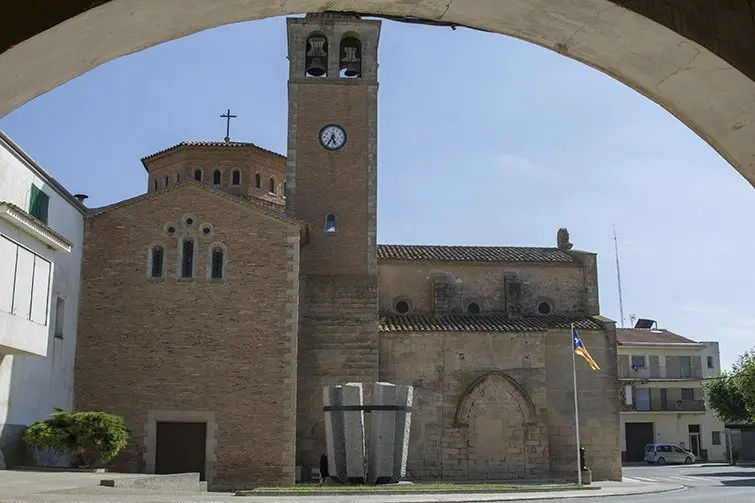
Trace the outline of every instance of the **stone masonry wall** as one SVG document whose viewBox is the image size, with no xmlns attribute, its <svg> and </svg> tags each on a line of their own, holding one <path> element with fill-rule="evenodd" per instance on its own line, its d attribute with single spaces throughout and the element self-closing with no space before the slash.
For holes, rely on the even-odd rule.
<svg viewBox="0 0 755 503">
<path fill-rule="evenodd" d="M 301 295 L 299 336 L 297 426 L 297 464 L 302 466 L 303 477 L 307 477 L 311 466 L 319 466 L 319 457 L 326 453 L 322 391 L 323 386 L 343 384 L 347 382 L 363 382 L 367 390 L 378 377 L 378 349 L 377 332 L 378 326 L 377 285 L 375 276 L 335 276 L 301 275 Z"/>
<path fill-rule="evenodd" d="M 405 334 L 380 332 L 380 380 L 415 387 L 407 472 L 412 478 L 458 480 L 543 478 L 548 476 L 549 469 L 545 357 L 546 353 L 546 335 L 542 333 L 511 334 L 505 333 L 439 333 Z"/>
<path fill-rule="evenodd" d="M 468 302 L 478 302 L 483 311 L 503 311 L 506 305 L 505 284 L 506 277 L 516 277 L 522 281 L 522 295 L 521 302 L 522 314 L 536 313 L 537 304 L 544 299 L 552 302 L 554 313 L 585 313 L 585 276 L 580 265 L 540 265 L 510 264 L 477 265 L 437 263 L 390 263 L 381 261 L 378 267 L 380 279 L 380 306 L 382 310 L 392 311 L 397 298 L 409 298 L 415 313 L 431 313 L 433 309 L 433 276 L 445 275 L 451 284 L 452 296 L 449 302 L 449 309 L 463 312 Z"/>
<path fill-rule="evenodd" d="M 620 404 L 616 392 L 618 388 L 616 336 L 614 323 L 605 323 L 605 332 L 580 332 L 583 341 L 592 357 L 600 367 L 600 371 L 593 371 L 581 357 L 576 357 L 577 380 L 581 443 L 586 449 L 586 463 L 593 472 L 593 478 L 600 480 L 621 480 L 619 413 Z M 576 434 L 574 426 L 573 374 L 572 367 L 571 338 L 569 330 L 551 331 L 546 340 L 547 398 L 548 404 L 549 448 L 551 459 L 551 474 L 556 477 L 576 478 Z"/>
<path fill-rule="evenodd" d="M 112 463 L 115 471 L 143 472 L 155 466 L 154 418 L 208 418 L 207 480 L 212 488 L 248 487 L 253 484 L 290 484 L 294 481 L 295 407 L 299 226 L 261 213 L 257 210 L 194 184 L 186 184 L 86 219 L 80 318 L 75 371 L 75 406 L 77 410 L 102 410 L 123 415 L 134 433 L 126 449 Z M 196 275 L 194 280 L 175 279 L 181 235 L 197 235 Z M 208 252 L 212 242 L 227 246 L 227 277 L 221 283 L 207 280 Z M 166 245 L 167 276 L 158 282 L 147 278 L 148 248 L 156 242 Z M 207 221 L 215 227 L 210 237 L 199 234 L 198 226 Z M 197 219 L 194 225 L 184 227 L 181 216 L 190 213 Z M 175 236 L 163 231 L 166 221 L 179 226 Z"/>
</svg>

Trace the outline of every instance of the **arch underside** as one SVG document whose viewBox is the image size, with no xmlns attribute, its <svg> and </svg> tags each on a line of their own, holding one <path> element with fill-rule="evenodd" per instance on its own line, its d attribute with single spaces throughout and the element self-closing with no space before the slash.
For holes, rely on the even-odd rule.
<svg viewBox="0 0 755 503">
<path fill-rule="evenodd" d="M 31 9 L 21 0 L 7 0 L 2 18 L 8 30 L 0 30 L 1 47 L 7 48 L 0 56 L 0 117 L 37 96 L 107 61 L 163 42 L 223 24 L 283 15 L 324 10 L 375 13 L 391 16 L 409 16 L 468 26 L 513 36 L 556 51 L 598 69 L 640 92 L 680 119 L 727 159 L 750 183 L 755 184 L 755 65 L 755 27 L 749 5 L 725 6 L 706 0 L 635 2 L 627 0 L 565 0 L 561 2 L 544 2 L 537 0 L 470 0 L 451 2 L 444 0 L 290 0 L 284 3 L 259 0 L 220 2 L 209 0 L 163 0 L 156 2 L 125 0 L 95 1 L 69 0 L 53 9 Z"/>
</svg>

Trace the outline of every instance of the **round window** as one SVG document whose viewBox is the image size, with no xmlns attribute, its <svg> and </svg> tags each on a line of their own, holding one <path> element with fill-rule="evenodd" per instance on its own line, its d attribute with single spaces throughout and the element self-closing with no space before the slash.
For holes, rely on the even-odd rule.
<svg viewBox="0 0 755 503">
<path fill-rule="evenodd" d="M 550 314 L 552 310 L 552 309 L 551 305 L 547 302 L 540 302 L 537 307 L 537 310 L 539 314 Z"/>
<path fill-rule="evenodd" d="M 399 300 L 401 301 L 396 302 L 395 307 L 396 312 L 400 314 L 407 314 L 410 308 L 408 301 L 404 300 Z"/>
<path fill-rule="evenodd" d="M 467 305 L 467 312 L 470 314 L 479 314 L 480 312 L 480 306 L 478 303 L 472 302 Z"/>
<path fill-rule="evenodd" d="M 209 235 L 211 232 L 211 228 L 208 226 L 204 226 L 206 227 L 203 227 L 202 231 L 204 235 Z"/>
</svg>

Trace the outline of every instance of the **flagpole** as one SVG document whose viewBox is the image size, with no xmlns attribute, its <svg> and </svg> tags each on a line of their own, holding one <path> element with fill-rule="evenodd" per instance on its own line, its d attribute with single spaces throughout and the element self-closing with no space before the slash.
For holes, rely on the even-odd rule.
<svg viewBox="0 0 755 503">
<path fill-rule="evenodd" d="M 577 479 L 578 485 L 582 485 L 581 467 L 580 444 L 579 417 L 578 409 L 577 388 L 576 365 L 576 361 L 574 347 L 574 325 L 572 322 L 571 327 L 571 332 L 570 334 L 573 369 L 574 397 L 575 424 L 576 438 Z"/>
</svg>

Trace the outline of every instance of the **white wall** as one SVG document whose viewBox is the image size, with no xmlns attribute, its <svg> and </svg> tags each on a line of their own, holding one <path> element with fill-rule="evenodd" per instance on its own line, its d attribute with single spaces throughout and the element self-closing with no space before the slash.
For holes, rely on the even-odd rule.
<svg viewBox="0 0 755 503">
<path fill-rule="evenodd" d="M 56 408 L 71 410 L 73 402 L 73 373 L 77 327 L 83 235 L 83 218 L 82 207 L 39 168 L 33 166 L 15 146 L 0 134 L 0 201 L 10 202 L 25 211 L 29 209 L 30 189 L 32 182 L 49 196 L 49 226 L 74 244 L 69 252 L 52 252 L 54 262 L 49 314 L 47 356 L 24 356 L 0 355 L 0 429 L 3 433 L 0 439 L 0 448 L 4 451 L 9 448 L 10 436 L 20 427 L 45 418 Z M 54 337 L 57 297 L 64 298 L 63 339 Z"/>
</svg>

